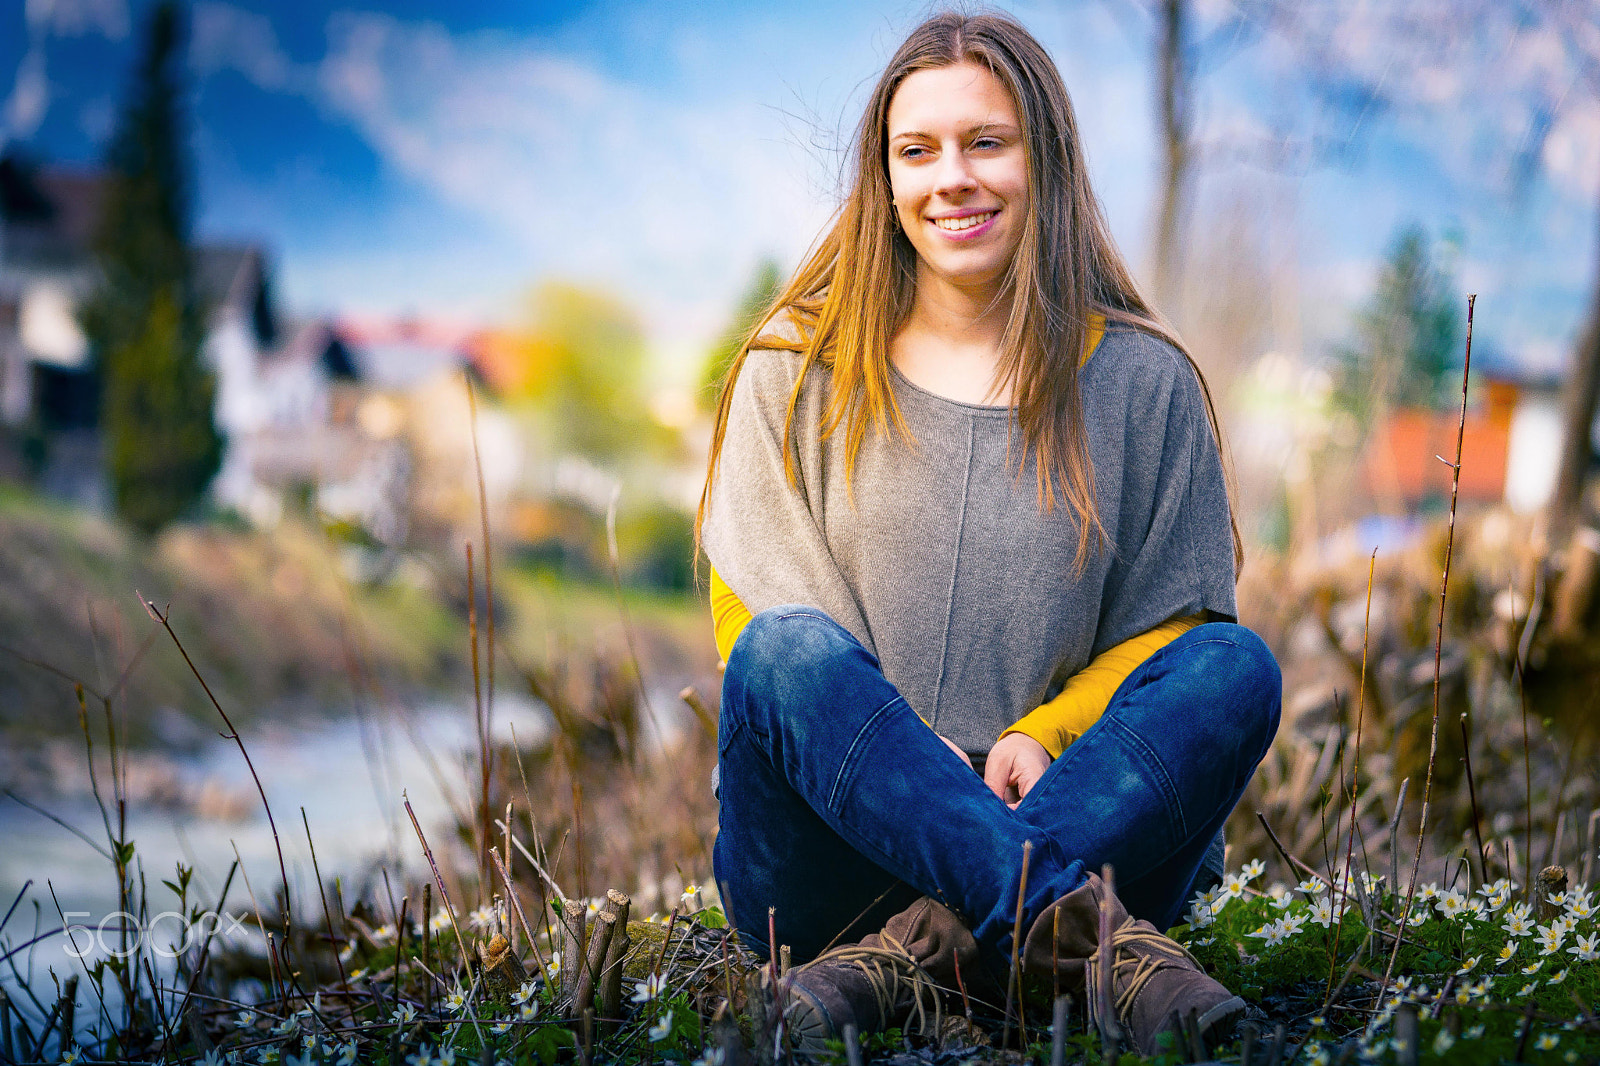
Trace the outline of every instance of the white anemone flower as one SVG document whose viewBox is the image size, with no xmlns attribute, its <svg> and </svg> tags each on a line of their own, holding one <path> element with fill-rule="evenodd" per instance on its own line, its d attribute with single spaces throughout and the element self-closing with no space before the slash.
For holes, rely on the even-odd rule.
<svg viewBox="0 0 1600 1066">
<path fill-rule="evenodd" d="M 1578 936 L 1576 945 L 1568 949 L 1569 953 L 1577 957 L 1579 961 L 1592 962 L 1600 958 L 1600 934 L 1588 936 Z"/>
<path fill-rule="evenodd" d="M 667 985 L 664 977 L 657 973 L 652 973 L 643 981 L 634 983 L 634 991 L 630 998 L 635 1003 L 644 1003 L 652 1001 L 659 997 L 666 989 Z"/>
<path fill-rule="evenodd" d="M 1271 922 L 1246 935 L 1266 940 L 1264 947 L 1275 947 L 1282 943 L 1285 937 L 1285 929 L 1277 922 Z"/>
<path fill-rule="evenodd" d="M 1539 926 L 1536 940 L 1541 948 L 1540 955 L 1547 956 L 1558 952 L 1563 944 L 1566 931 L 1563 927 L 1553 924 L 1549 926 Z"/>
<path fill-rule="evenodd" d="M 1333 906 L 1327 897 L 1317 897 L 1312 902 L 1310 912 L 1310 921 L 1324 928 L 1330 928 L 1334 920 Z"/>
<path fill-rule="evenodd" d="M 649 1028 L 648 1033 L 649 1039 L 653 1042 L 659 1042 L 666 1039 L 670 1036 L 672 1030 L 673 1010 L 667 1010 L 656 1023 Z"/>
</svg>

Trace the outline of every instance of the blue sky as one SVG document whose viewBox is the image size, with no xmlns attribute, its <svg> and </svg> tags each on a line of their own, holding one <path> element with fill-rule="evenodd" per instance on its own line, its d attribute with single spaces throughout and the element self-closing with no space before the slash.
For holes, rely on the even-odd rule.
<svg viewBox="0 0 1600 1066">
<path fill-rule="evenodd" d="M 716 332 L 761 255 L 793 264 L 826 220 L 837 189 L 839 154 L 866 88 L 900 38 L 928 10 L 922 3 L 828 0 L 792 5 L 735 2 L 435 3 L 422 0 L 349 5 L 295 0 L 210 0 L 193 6 L 191 60 L 199 235 L 210 239 L 258 239 L 275 252 L 282 298 L 294 311 L 404 312 L 491 320 L 514 317 L 529 286 L 548 276 L 596 282 L 638 306 L 659 352 L 684 364 Z M 1262 212 L 1255 225 L 1293 274 L 1295 328 L 1279 342 L 1315 349 L 1337 339 L 1397 226 L 1413 219 L 1456 239 L 1462 288 L 1476 287 L 1483 335 L 1505 351 L 1542 366 L 1559 362 L 1578 327 L 1596 256 L 1593 183 L 1600 128 L 1591 108 L 1569 110 L 1533 181 L 1514 188 L 1505 178 L 1508 137 L 1484 121 L 1517 122 L 1515 107 L 1391 107 L 1301 85 L 1294 50 L 1246 34 L 1210 61 L 1198 112 L 1208 155 L 1194 237 L 1224 209 Z M 88 164 L 99 157 L 136 49 L 146 0 L 0 0 L 0 131 L 39 158 Z M 1007 3 L 1055 55 L 1077 106 L 1096 184 L 1129 261 L 1142 268 L 1156 161 L 1147 59 L 1149 19 L 1135 0 Z M 1264 164 L 1260 147 L 1287 140 L 1300 148 Z M 1227 14 L 1224 0 L 1197 4 L 1213 22 Z M 1378 57 L 1348 26 L 1353 55 Z M 1452 87 L 1423 84 L 1418 92 L 1448 99 Z"/>
</svg>

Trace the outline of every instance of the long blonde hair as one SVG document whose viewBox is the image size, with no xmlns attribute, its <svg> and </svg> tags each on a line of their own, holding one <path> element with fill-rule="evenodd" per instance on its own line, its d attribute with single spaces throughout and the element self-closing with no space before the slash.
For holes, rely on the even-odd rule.
<svg viewBox="0 0 1600 1066">
<path fill-rule="evenodd" d="M 885 434 L 890 426 L 910 441 L 890 384 L 890 344 L 913 308 L 917 252 L 895 224 L 887 165 L 887 116 L 894 93 L 914 72 L 970 62 L 983 65 L 1005 85 L 1016 107 L 1024 137 L 1030 192 L 1028 214 L 1004 284 L 1014 296 L 1002 341 L 997 384 L 1009 387 L 1023 444 L 1017 471 L 1035 453 L 1039 506 L 1049 511 L 1059 493 L 1080 524 L 1075 566 L 1079 571 L 1104 541 L 1078 390 L 1078 369 L 1093 312 L 1103 316 L 1109 328 L 1133 328 L 1158 336 L 1186 354 L 1200 382 L 1213 435 L 1220 436 L 1210 393 L 1182 342 L 1143 298 L 1115 246 L 1101 208 L 1090 187 L 1073 108 L 1056 66 L 1034 36 L 1006 15 L 942 13 L 920 24 L 900 46 L 878 81 L 856 131 L 851 187 L 829 230 L 748 335 L 722 383 L 707 471 L 694 527 L 697 555 L 737 377 L 751 348 L 790 350 L 804 356 L 785 421 L 785 474 L 794 485 L 793 421 L 807 373 L 818 363 L 831 371 L 832 385 L 821 428 L 825 437 L 844 428 L 846 469 L 851 472 L 868 427 Z M 797 335 L 782 335 L 768 328 L 781 316 Z M 1243 561 L 1237 523 L 1232 527 L 1236 567 Z"/>
</svg>

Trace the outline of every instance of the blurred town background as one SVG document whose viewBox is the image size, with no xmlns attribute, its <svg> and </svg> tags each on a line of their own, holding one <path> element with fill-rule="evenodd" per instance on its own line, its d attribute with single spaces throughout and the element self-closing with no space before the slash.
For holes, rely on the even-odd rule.
<svg viewBox="0 0 1600 1066">
<path fill-rule="evenodd" d="M 714 710 L 718 668 L 691 542 L 717 380 L 735 340 L 829 219 L 862 96 L 923 6 L 896 2 L 321 3 L 316 0 L 0 0 L 0 788 L 0 896 L 77 847 L 29 804 L 74 822 L 88 807 L 80 714 L 138 754 L 127 786 L 155 855 L 197 854 L 253 832 L 257 802 L 201 686 L 139 597 L 165 608 L 192 661 L 259 753 L 270 794 L 303 807 L 336 859 L 399 854 L 398 795 L 437 792 L 434 815 L 473 822 L 457 754 L 479 750 L 487 690 L 506 744 L 543 752 L 553 831 L 578 831 L 566 862 L 661 886 L 708 875 L 705 725 L 677 695 L 692 686 Z M 1008 5 L 1052 51 L 1074 96 L 1094 180 L 1128 260 L 1205 368 L 1226 427 L 1248 553 L 1240 609 L 1286 662 L 1286 732 L 1251 804 L 1281 815 L 1292 847 L 1310 847 L 1334 760 L 1350 751 L 1361 711 L 1378 833 L 1427 764 L 1438 601 L 1471 291 L 1477 298 L 1443 676 L 1438 787 L 1453 798 L 1445 835 L 1545 826 L 1549 853 L 1593 856 L 1597 677 L 1593 448 L 1600 367 L 1600 7 L 1588 0 L 1030 0 Z M 684 749 L 684 783 L 597 811 L 652 843 L 584 850 L 580 763 Z M 1524 807 L 1517 727 L 1532 706 L 1533 755 Z M 652 814 L 685 807 L 679 838 L 647 827 Z M 1464 754 L 1481 759 L 1471 808 Z"/>
</svg>

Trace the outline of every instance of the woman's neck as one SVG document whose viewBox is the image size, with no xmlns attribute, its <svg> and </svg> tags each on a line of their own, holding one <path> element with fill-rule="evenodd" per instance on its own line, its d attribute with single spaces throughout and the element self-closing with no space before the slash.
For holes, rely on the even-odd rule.
<svg viewBox="0 0 1600 1066">
<path fill-rule="evenodd" d="M 963 286 L 935 275 L 924 267 L 918 270 L 914 302 L 905 326 L 923 334 L 944 338 L 955 345 L 964 347 L 985 342 L 997 348 L 1010 315 L 1012 294 L 998 284 L 988 283 L 970 286 Z"/>
<path fill-rule="evenodd" d="M 995 375 L 1000 361 L 1001 342 L 1011 311 L 1011 297 L 990 286 L 969 290 L 932 277 L 919 277 L 913 307 L 893 341 L 890 357 L 901 373 L 918 386 L 945 397 L 965 403 L 1010 405 L 1009 389 L 996 389 Z"/>
</svg>

